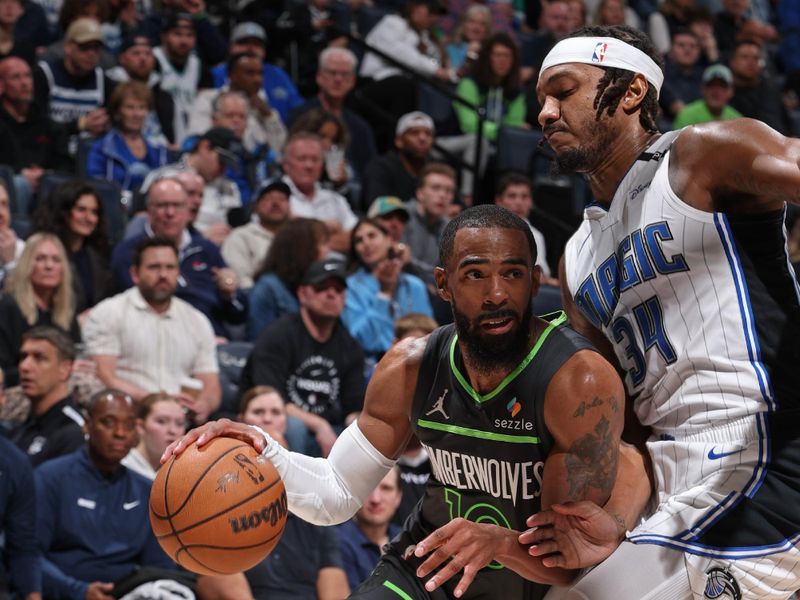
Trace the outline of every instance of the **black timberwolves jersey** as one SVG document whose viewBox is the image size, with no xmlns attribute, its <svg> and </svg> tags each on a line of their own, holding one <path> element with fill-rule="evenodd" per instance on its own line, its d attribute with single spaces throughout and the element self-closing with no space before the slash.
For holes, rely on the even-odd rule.
<svg viewBox="0 0 800 600">
<path fill-rule="evenodd" d="M 541 482 L 544 463 L 552 445 L 552 438 L 544 426 L 543 407 L 546 389 L 555 372 L 578 350 L 592 348 L 589 342 L 564 325 L 567 316 L 558 312 L 523 361 L 491 392 L 481 395 L 472 388 L 467 378 L 452 325 L 437 329 L 430 337 L 420 369 L 411 415 L 414 431 L 428 452 L 432 472 L 423 499 L 406 526 L 409 535 L 397 539 L 417 543 L 433 530 L 458 517 L 481 523 L 492 523 L 519 531 L 526 529 L 525 520 L 540 509 Z M 503 597 L 528 600 L 541 599 L 547 588 L 527 581 L 497 563 L 492 563 L 480 572 L 464 597 L 472 599 L 497 598 L 501 589 Z M 460 577 L 455 577 L 447 585 L 450 592 Z"/>
</svg>

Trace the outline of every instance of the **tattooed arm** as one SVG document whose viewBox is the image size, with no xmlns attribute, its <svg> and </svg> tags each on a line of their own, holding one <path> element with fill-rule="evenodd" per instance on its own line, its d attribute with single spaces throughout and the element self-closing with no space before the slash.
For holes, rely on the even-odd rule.
<svg viewBox="0 0 800 600">
<path fill-rule="evenodd" d="M 601 506 L 609 499 L 616 480 L 620 439 L 624 422 L 624 392 L 622 384 L 612 366 L 595 352 L 581 351 L 571 358 L 559 371 L 550 383 L 545 400 L 544 413 L 545 423 L 554 440 L 554 446 L 545 464 L 542 488 L 542 508 L 548 508 L 551 504 L 584 500 L 590 500 Z"/>
<path fill-rule="evenodd" d="M 624 410 L 624 390 L 612 367 L 596 355 L 580 353 L 570 361 L 585 360 L 606 365 L 606 369 L 579 364 L 567 373 L 570 377 L 554 379 L 549 388 L 545 408 L 545 421 L 556 443 L 546 463 L 543 480 L 542 510 L 527 521 L 530 528 L 519 537 L 520 544 L 530 545 L 529 552 L 532 556 L 541 557 L 543 566 L 574 569 L 595 565 L 610 555 L 622 541 L 627 530 L 632 528 L 649 499 L 651 488 L 642 453 L 632 446 L 619 442 Z"/>
</svg>

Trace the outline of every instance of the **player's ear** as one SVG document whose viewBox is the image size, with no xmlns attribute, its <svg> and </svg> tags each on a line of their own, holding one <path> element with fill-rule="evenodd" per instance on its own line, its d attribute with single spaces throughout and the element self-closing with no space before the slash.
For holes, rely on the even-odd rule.
<svg viewBox="0 0 800 600">
<path fill-rule="evenodd" d="M 531 277 L 531 281 L 532 285 L 531 292 L 532 298 L 535 298 L 538 294 L 539 290 L 541 286 L 542 270 L 540 266 L 534 265 L 532 269 Z"/>
<path fill-rule="evenodd" d="M 621 106 L 626 113 L 631 113 L 638 109 L 644 100 L 646 94 L 651 84 L 646 80 L 642 74 L 637 73 L 629 85 L 622 99 Z"/>
<path fill-rule="evenodd" d="M 441 267 L 435 267 L 434 271 L 434 275 L 437 287 L 438 294 L 445 302 L 450 302 L 451 296 L 447 284 L 447 275 L 445 269 Z"/>
</svg>

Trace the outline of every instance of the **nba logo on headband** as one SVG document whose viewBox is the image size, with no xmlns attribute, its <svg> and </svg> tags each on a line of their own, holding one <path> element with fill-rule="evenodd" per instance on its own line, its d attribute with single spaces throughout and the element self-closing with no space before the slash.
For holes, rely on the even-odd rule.
<svg viewBox="0 0 800 600">
<path fill-rule="evenodd" d="M 574 37 L 561 40 L 550 50 L 542 64 L 539 74 L 539 79 L 546 70 L 554 66 L 569 63 L 587 64 L 603 68 L 618 68 L 642 74 L 654 89 L 658 95 L 664 79 L 664 74 L 656 62 L 644 52 L 622 40 L 610 37 L 593 37 Z"/>
<path fill-rule="evenodd" d="M 591 59 L 593 63 L 603 63 L 608 48 L 608 44 L 604 42 L 598 42 L 595 46 L 592 57 Z"/>
</svg>

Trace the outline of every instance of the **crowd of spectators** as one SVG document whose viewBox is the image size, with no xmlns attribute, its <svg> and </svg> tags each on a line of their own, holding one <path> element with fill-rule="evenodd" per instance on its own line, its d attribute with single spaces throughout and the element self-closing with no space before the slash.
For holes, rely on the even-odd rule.
<svg viewBox="0 0 800 600">
<path fill-rule="evenodd" d="M 448 220 L 468 205 L 495 202 L 527 220 L 537 242 L 542 285 L 534 304 L 539 313 L 560 309 L 557 266 L 564 243 L 589 196 L 579 177 L 555 176 L 542 169 L 536 82 L 542 59 L 558 40 L 581 25 L 622 24 L 643 29 L 664 56 L 666 77 L 659 101 L 662 130 L 744 116 L 762 120 L 785 135 L 800 135 L 800 0 L 328 0 L 216 2 L 212 0 L 0 0 L 0 523 L 0 597 L 102 599 L 113 597 L 206 598 L 344 598 L 369 572 L 396 526 L 412 509 L 430 472 L 425 450 L 414 441 L 355 518 L 338 529 L 314 527 L 290 515 L 283 539 L 268 559 L 249 572 L 227 577 L 197 577 L 178 571 L 157 545 L 147 525 L 147 496 L 164 448 L 191 427 L 221 415 L 264 427 L 295 451 L 326 457 L 342 428 L 357 417 L 373 366 L 399 338 L 425 335 L 453 318 L 433 282 L 440 236 Z M 790 211 L 787 226 L 792 259 L 800 263 L 800 219 Z"/>
</svg>

